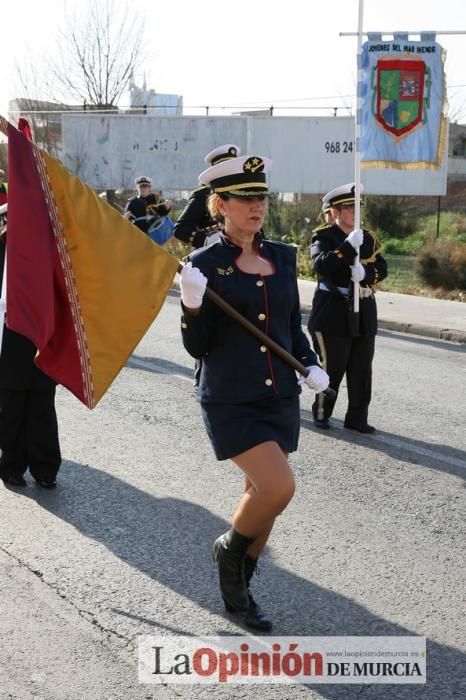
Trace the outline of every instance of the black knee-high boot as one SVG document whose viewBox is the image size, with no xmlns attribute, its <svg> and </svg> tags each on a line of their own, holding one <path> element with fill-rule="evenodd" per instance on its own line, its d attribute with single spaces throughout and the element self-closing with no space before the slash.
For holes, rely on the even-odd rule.
<svg viewBox="0 0 466 700">
<path fill-rule="evenodd" d="M 264 631 L 270 631 L 272 628 L 272 622 L 254 599 L 250 591 L 250 583 L 253 575 L 257 568 L 257 560 L 246 554 L 244 567 L 246 584 L 247 584 L 249 596 L 249 607 L 244 616 L 245 623 L 250 627 Z"/>
<path fill-rule="evenodd" d="M 247 547 L 255 540 L 243 535 L 231 528 L 227 533 L 223 534 L 213 544 L 213 557 L 218 566 L 219 581 L 220 589 L 227 611 L 232 612 L 246 612 L 249 607 L 249 592 L 245 577 L 244 566 Z"/>
</svg>

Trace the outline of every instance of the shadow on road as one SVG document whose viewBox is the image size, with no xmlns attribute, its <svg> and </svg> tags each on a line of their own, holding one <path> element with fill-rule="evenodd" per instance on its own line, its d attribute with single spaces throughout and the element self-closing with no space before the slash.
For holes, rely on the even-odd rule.
<svg viewBox="0 0 466 700">
<path fill-rule="evenodd" d="M 369 436 L 357 432 L 344 429 L 342 420 L 331 417 L 332 428 L 326 432 L 316 428 L 313 421 L 311 411 L 301 409 L 301 424 L 302 428 L 314 431 L 329 438 L 365 447 L 369 447 L 373 450 L 384 453 L 396 460 L 407 461 L 413 464 L 424 466 L 466 479 L 466 451 L 439 444 L 422 441 L 379 430 Z"/>
<path fill-rule="evenodd" d="M 198 504 L 172 497 L 159 498 L 107 473 L 86 465 L 65 461 L 60 472 L 60 486 L 54 493 L 33 489 L 21 493 L 33 499 L 56 516 L 76 528 L 86 537 L 98 542 L 127 564 L 202 607 L 221 615 L 222 611 L 210 549 L 214 538 L 228 528 L 228 523 Z M 262 574 L 254 588 L 259 600 L 265 600 L 275 622 L 275 635 L 366 635 L 422 635 L 422 630 L 411 630 L 376 615 L 363 605 L 339 593 L 322 587 L 312 579 L 312 565 L 307 580 L 265 558 Z M 375 685 L 362 687 L 358 686 L 312 686 L 322 697 L 337 700 L 360 697 L 362 692 L 368 700 L 449 700 L 466 696 L 464 673 L 466 655 L 455 649 L 429 640 L 428 645 L 428 682 L 426 686 Z M 141 621 L 137 610 L 113 611 Z M 179 634 L 197 634 L 198 630 L 169 630 Z M 155 612 L 154 627 L 168 629 L 166 625 L 158 625 Z M 217 633 L 225 634 L 222 627 Z M 361 591 L 367 582 L 362 582 Z"/>
</svg>

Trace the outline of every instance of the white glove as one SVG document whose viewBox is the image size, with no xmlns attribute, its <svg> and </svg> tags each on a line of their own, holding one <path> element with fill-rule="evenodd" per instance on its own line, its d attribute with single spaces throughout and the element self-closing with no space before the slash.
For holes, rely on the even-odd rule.
<svg viewBox="0 0 466 700">
<path fill-rule="evenodd" d="M 357 263 L 354 265 L 350 266 L 351 268 L 351 280 L 354 282 L 358 283 L 362 281 L 365 277 L 366 272 L 364 267 L 361 263 Z"/>
<path fill-rule="evenodd" d="M 329 377 L 325 371 L 317 365 L 312 366 L 308 367 L 309 373 L 307 377 L 300 375 L 298 380 L 298 384 L 306 384 L 317 393 L 324 391 L 329 385 Z"/>
<path fill-rule="evenodd" d="M 347 236 L 347 240 L 352 246 L 355 249 L 359 248 L 362 245 L 363 241 L 363 233 L 362 229 L 355 229 Z"/>
<path fill-rule="evenodd" d="M 181 301 L 185 307 L 195 309 L 201 306 L 207 283 L 207 279 L 198 268 L 192 266 L 192 262 L 188 262 L 183 268 L 180 275 Z"/>
</svg>

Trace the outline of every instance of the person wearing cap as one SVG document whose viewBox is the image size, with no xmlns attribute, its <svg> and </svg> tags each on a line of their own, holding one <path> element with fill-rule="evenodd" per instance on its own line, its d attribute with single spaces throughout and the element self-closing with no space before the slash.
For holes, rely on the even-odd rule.
<svg viewBox="0 0 466 700">
<path fill-rule="evenodd" d="M 213 190 L 208 204 L 212 217 L 221 224 L 222 234 L 217 243 L 192 253 L 180 276 L 182 312 L 181 327 L 183 343 L 189 354 L 203 360 L 198 396 L 207 433 L 218 460 L 231 459 L 244 475 L 244 490 L 232 520 L 231 530 L 216 539 L 213 546 L 213 555 L 218 567 L 219 587 L 226 609 L 248 626 L 260 630 L 270 630 L 272 622 L 255 601 L 250 591 L 250 583 L 260 554 L 269 538 L 275 519 L 285 508 L 293 496 L 295 485 L 287 454 L 297 449 L 300 422 L 299 395 L 301 390 L 294 370 L 236 321 L 215 306 L 205 293 L 207 284 L 249 321 L 272 338 L 310 370 L 304 382 L 314 391 L 324 391 L 328 384 L 328 376 L 321 368 L 306 336 L 302 330 L 296 272 L 296 253 L 294 248 L 281 242 L 269 241 L 263 235 L 262 228 L 267 208 L 268 187 L 266 177 L 272 161 L 258 156 L 241 156 L 217 163 L 200 174 L 199 181 Z"/>
<path fill-rule="evenodd" d="M 146 176 L 141 176 L 136 178 L 135 183 L 137 190 L 137 195 L 128 200 L 124 212 L 124 216 L 132 222 L 146 234 L 154 217 L 165 216 L 169 213 L 172 203 L 168 200 L 162 200 L 159 194 L 151 191 L 152 185 L 152 179 Z"/>
<path fill-rule="evenodd" d="M 332 415 L 340 384 L 346 373 L 348 402 L 344 423 L 345 428 L 371 434 L 376 429 L 368 423 L 368 410 L 371 399 L 372 379 L 372 365 L 377 327 L 377 311 L 374 293 L 377 284 L 387 276 L 387 264 L 381 254 L 381 244 L 370 231 L 361 229 L 354 230 L 355 185 L 350 183 L 331 190 L 323 197 L 323 206 L 329 206 L 334 223 L 317 228 L 312 236 L 310 253 L 318 281 L 308 325 L 315 349 L 330 378 L 330 387 L 336 392 L 333 396 L 318 394 L 312 407 L 314 422 L 318 428 L 330 429 L 329 419 Z M 352 328 L 350 304 L 354 282 L 359 284 L 359 327 L 357 335 Z M 354 263 L 359 250 L 360 262 Z"/>
<path fill-rule="evenodd" d="M 335 222 L 334 221 L 332 214 L 331 207 L 330 203 L 327 202 L 322 204 L 322 215 L 324 219 L 325 225 L 331 225 Z"/>
<path fill-rule="evenodd" d="M 216 242 L 220 234 L 219 224 L 212 217 L 208 209 L 207 201 L 211 191 L 209 186 L 202 185 L 191 193 L 188 203 L 175 224 L 174 231 L 174 236 L 196 249 Z M 225 144 L 214 149 L 205 156 L 204 160 L 207 165 L 212 166 L 240 155 L 240 148 L 234 144 Z M 201 359 L 195 359 L 195 365 L 193 386 L 196 392 L 198 388 L 202 363 Z"/>
<path fill-rule="evenodd" d="M 207 185 L 202 185 L 191 193 L 188 203 L 176 221 L 174 229 L 174 236 L 178 239 L 189 244 L 196 249 L 215 242 L 218 238 L 219 227 L 217 222 L 213 219 L 208 210 L 207 201 L 211 191 Z M 207 154 L 204 159 L 207 165 L 212 166 L 240 155 L 240 148 L 234 144 L 225 144 L 214 149 Z"/>
</svg>

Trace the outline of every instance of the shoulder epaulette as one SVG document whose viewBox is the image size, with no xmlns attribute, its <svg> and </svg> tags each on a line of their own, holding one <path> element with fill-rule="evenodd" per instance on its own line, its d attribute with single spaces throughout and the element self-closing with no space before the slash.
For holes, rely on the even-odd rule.
<svg viewBox="0 0 466 700">
<path fill-rule="evenodd" d="M 321 233 L 325 231 L 330 231 L 334 228 L 334 224 L 330 224 L 326 223 L 320 226 L 316 227 L 312 232 L 313 234 L 317 233 Z"/>
</svg>

